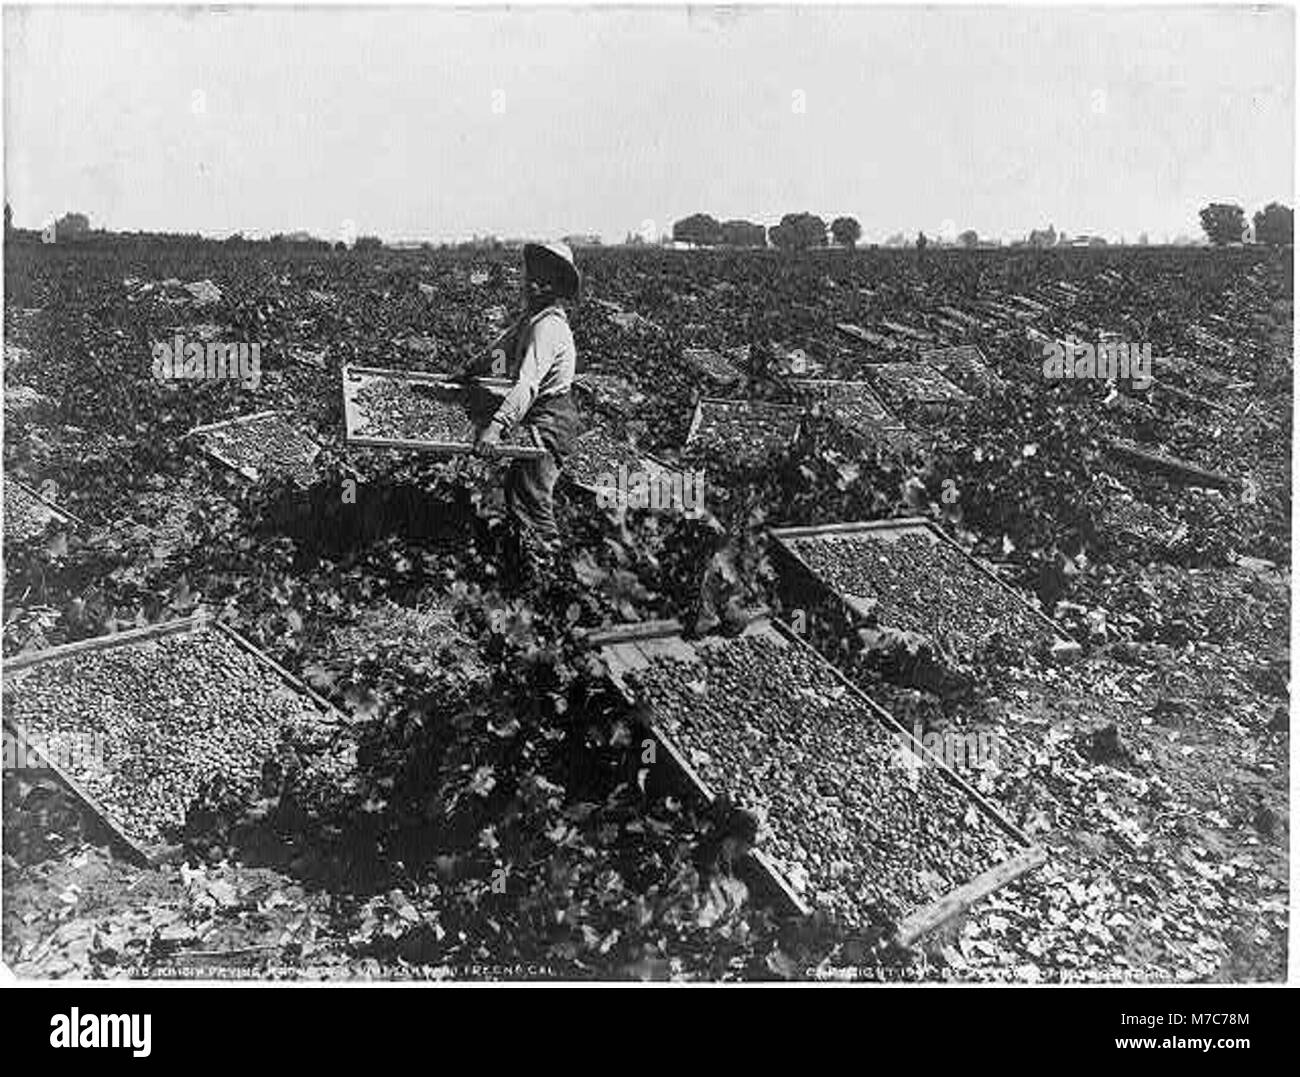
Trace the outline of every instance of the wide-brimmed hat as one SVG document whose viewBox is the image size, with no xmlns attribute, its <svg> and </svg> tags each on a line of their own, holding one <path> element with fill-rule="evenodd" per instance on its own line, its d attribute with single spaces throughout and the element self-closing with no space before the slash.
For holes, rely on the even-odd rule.
<svg viewBox="0 0 1300 1077">
<path fill-rule="evenodd" d="M 559 241 L 525 243 L 523 255 L 526 270 L 532 275 L 536 266 L 538 276 L 545 276 L 554 281 L 558 293 L 568 298 L 576 298 L 580 291 L 581 277 L 575 263 L 573 253 L 568 245 Z"/>
</svg>

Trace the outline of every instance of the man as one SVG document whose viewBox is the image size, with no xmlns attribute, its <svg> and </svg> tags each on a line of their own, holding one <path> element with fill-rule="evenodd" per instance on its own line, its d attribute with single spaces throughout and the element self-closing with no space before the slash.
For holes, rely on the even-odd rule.
<svg viewBox="0 0 1300 1077">
<path fill-rule="evenodd" d="M 506 504 L 517 526 L 524 553 L 534 560 L 538 544 L 547 555 L 556 552 L 559 536 L 553 501 L 554 488 L 577 433 L 578 415 L 570 395 L 576 369 L 576 349 L 563 304 L 578 298 L 581 280 L 570 248 L 561 242 L 529 243 L 524 248 L 525 313 L 506 335 L 495 357 L 498 372 L 504 358 L 504 372 L 514 383 L 503 402 L 478 435 L 474 451 L 484 458 L 494 458 L 503 439 L 520 426 L 529 442 L 546 451 L 536 459 L 516 459 L 509 468 L 505 481 Z"/>
</svg>

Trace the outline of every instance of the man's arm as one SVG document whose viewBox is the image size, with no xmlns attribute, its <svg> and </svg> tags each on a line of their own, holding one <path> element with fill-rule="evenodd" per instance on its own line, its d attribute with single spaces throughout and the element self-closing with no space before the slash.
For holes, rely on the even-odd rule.
<svg viewBox="0 0 1300 1077">
<path fill-rule="evenodd" d="M 516 381 L 495 414 L 490 425 L 496 425 L 502 434 L 507 434 L 526 414 L 536 399 L 542 382 L 555 360 L 557 345 L 552 318 L 546 317 L 535 323 Z"/>
</svg>

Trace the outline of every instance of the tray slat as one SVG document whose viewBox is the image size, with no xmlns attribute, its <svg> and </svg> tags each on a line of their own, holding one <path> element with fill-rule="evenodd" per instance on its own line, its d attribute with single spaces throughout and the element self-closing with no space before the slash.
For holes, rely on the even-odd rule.
<svg viewBox="0 0 1300 1077">
<path fill-rule="evenodd" d="M 903 947 L 910 947 L 919 939 L 970 908 L 985 897 L 1046 862 L 1047 852 L 1039 846 L 1035 846 L 995 866 L 931 904 L 905 917 L 896 934 L 896 942 Z"/>
</svg>

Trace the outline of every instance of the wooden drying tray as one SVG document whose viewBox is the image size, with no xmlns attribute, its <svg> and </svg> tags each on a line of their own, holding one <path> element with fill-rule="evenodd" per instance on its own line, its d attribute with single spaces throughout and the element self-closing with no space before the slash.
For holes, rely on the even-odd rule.
<svg viewBox="0 0 1300 1077">
<path fill-rule="evenodd" d="M 1019 592 L 977 561 L 929 520 L 921 517 L 906 517 L 894 519 L 800 527 L 772 528 L 769 533 L 783 553 L 801 568 L 807 575 L 836 596 L 853 618 L 860 617 L 860 611 L 840 592 L 824 581 L 797 551 L 794 540 L 830 537 L 868 537 L 882 541 L 891 541 L 905 534 L 921 534 L 934 544 L 942 543 L 957 552 L 976 573 L 996 584 L 1033 618 L 1050 631 L 1053 637 L 1052 654 L 1058 658 L 1074 658 L 1081 652 L 1081 646 L 1051 619 L 1030 604 Z"/>
<path fill-rule="evenodd" d="M 674 469 L 650 454 L 634 448 L 629 441 L 622 443 L 634 449 L 641 470 L 646 473 L 656 475 L 663 473 L 674 474 Z M 578 480 L 562 469 L 561 476 L 568 485 L 589 497 L 596 497 L 600 492 L 600 488 L 590 483 Z M 575 445 L 574 454 L 578 451 Z M 581 441 L 581 437 L 575 440 Z"/>
<path fill-rule="evenodd" d="M 231 627 L 205 615 L 197 615 L 75 642 L 35 652 L 21 653 L 3 661 L 4 674 L 54 662 L 86 652 L 132 646 L 147 641 L 182 633 L 196 633 L 208 629 L 222 633 L 274 674 L 293 692 L 304 697 L 320 711 L 323 723 L 344 728 L 346 720 L 330 703 Z M 128 852 L 133 860 L 145 866 L 159 863 L 167 853 L 166 847 L 150 846 L 127 834 L 102 804 L 77 780 L 36 748 L 22 725 L 6 714 L 2 722 L 25 747 L 30 757 L 34 757 L 74 794 Z"/>
<path fill-rule="evenodd" d="M 967 404 L 973 399 L 971 395 L 953 382 L 943 373 L 921 358 L 904 362 L 868 364 L 868 368 L 884 387 L 886 396 L 897 396 L 910 408 L 932 411 L 947 409 Z M 917 384 L 927 374 L 932 377 L 931 389 L 926 389 L 924 383 Z M 900 376 L 908 380 L 902 383 L 898 380 Z M 933 395 L 941 391 L 943 395 Z"/>
<path fill-rule="evenodd" d="M 929 904 L 910 913 L 898 925 L 895 940 L 906 948 L 1004 885 L 1041 865 L 1047 859 L 1045 850 L 1037 846 L 1001 812 L 883 708 L 875 703 L 809 644 L 779 621 L 761 618 L 748 625 L 742 635 L 765 635 L 781 644 L 804 650 L 811 661 L 823 667 L 841 684 L 856 703 L 898 736 L 904 737 L 914 753 L 935 767 L 1022 850 Z M 627 675 L 654 657 L 669 657 L 692 663 L 699 661 L 694 645 L 681 638 L 682 625 L 674 620 L 625 625 L 586 633 L 584 640 L 589 647 L 598 648 L 609 670 L 610 679 L 629 704 L 635 707 L 637 699 L 627 680 Z M 806 917 L 813 912 L 777 867 L 774 861 L 759 849 L 748 854 L 766 884 L 790 913 Z M 713 803 L 716 795 L 652 716 L 640 711 L 640 720 L 676 765 L 694 791 L 708 803 Z"/>
<path fill-rule="evenodd" d="M 929 349 L 920 352 L 920 361 L 929 366 L 958 387 L 963 388 L 952 375 L 968 378 L 970 384 L 977 387 L 982 395 L 1005 388 L 1007 382 L 992 369 L 987 358 L 978 346 L 973 344 L 956 344 Z"/>
<path fill-rule="evenodd" d="M 463 382 L 441 374 L 374 367 L 344 365 L 342 372 L 342 385 L 345 420 L 345 439 L 348 444 L 363 447 L 409 450 L 444 455 L 466 454 L 473 450 L 472 443 L 384 437 L 359 433 L 364 424 L 356 404 L 356 392 L 367 379 L 389 379 L 415 384 L 428 384 L 466 388 L 472 383 L 498 395 L 504 395 L 513 383 L 506 379 L 492 378 L 476 378 Z M 497 456 L 508 458 L 541 458 L 547 451 L 539 446 L 500 444 L 497 450 Z"/>
<path fill-rule="evenodd" d="M 870 401 L 879 411 L 881 417 L 879 423 L 871 423 L 872 429 L 886 431 L 902 431 L 906 429 L 902 421 L 895 416 L 868 381 L 853 380 L 799 378 L 790 380 L 789 384 L 816 397 L 819 402 L 823 401 L 832 412 L 836 405 L 835 399 L 829 395 L 829 391 L 842 388 L 854 390 Z"/>
<path fill-rule="evenodd" d="M 236 417 L 231 419 L 197 426 L 193 428 L 185 435 L 186 439 L 214 431 L 235 428 L 259 420 L 274 417 L 285 418 L 286 412 L 272 409 Z M 262 476 L 250 466 L 237 464 L 226 456 L 217 448 L 209 444 L 200 437 L 197 443 L 201 452 L 251 482 L 255 482 Z M 321 447 L 315 440 L 304 433 L 303 437 L 315 446 L 315 451 L 305 463 L 311 464 L 320 453 Z M 286 417 L 286 425 L 296 430 Z"/>
<path fill-rule="evenodd" d="M 795 405 L 778 404 L 767 401 L 753 401 L 742 399 L 703 397 L 697 403 L 687 435 L 685 444 L 689 446 L 695 440 L 703 419 L 705 407 L 718 407 L 724 409 L 750 409 L 757 413 L 766 413 L 794 421 L 794 426 L 791 435 L 785 443 L 787 447 L 797 440 L 800 432 L 803 410 Z"/>
</svg>

